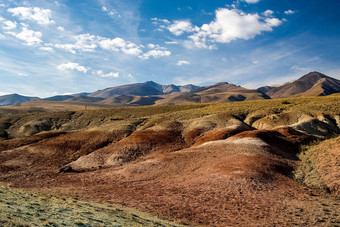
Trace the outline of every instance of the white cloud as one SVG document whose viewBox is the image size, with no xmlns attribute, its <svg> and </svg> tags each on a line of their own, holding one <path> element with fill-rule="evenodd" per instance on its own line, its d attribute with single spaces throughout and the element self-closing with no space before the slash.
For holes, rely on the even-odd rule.
<svg viewBox="0 0 340 227">
<path fill-rule="evenodd" d="M 251 39 L 265 31 L 273 31 L 272 27 L 278 26 L 282 23 L 279 19 L 275 18 L 267 18 L 263 20 L 257 13 L 253 14 L 247 14 L 242 11 L 235 9 L 231 9 L 224 8 L 216 10 L 216 16 L 215 20 L 207 24 L 202 25 L 194 34 L 188 37 L 194 42 L 195 46 L 202 48 L 207 48 L 211 49 L 215 46 L 208 44 L 216 42 L 223 43 L 228 43 L 234 40 L 238 39 L 242 39 L 247 40 Z"/>
<path fill-rule="evenodd" d="M 268 25 L 268 26 L 272 27 L 276 27 L 282 24 L 282 21 L 276 18 L 268 18 L 265 20 Z"/>
<path fill-rule="evenodd" d="M 62 31 L 66 30 L 63 28 L 65 27 L 60 26 L 59 27 L 58 25 L 57 30 Z"/>
<path fill-rule="evenodd" d="M 69 63 L 62 64 L 57 66 L 58 69 L 63 71 L 66 70 L 76 70 L 80 72 L 87 73 L 88 69 L 88 68 L 85 67 L 80 65 L 77 63 L 71 62 L 67 62 Z"/>
<path fill-rule="evenodd" d="M 39 47 L 40 50 L 50 52 L 52 53 L 56 51 L 51 47 Z"/>
<path fill-rule="evenodd" d="M 2 34 L 0 34 L 0 39 L 4 39 L 6 37 Z"/>
<path fill-rule="evenodd" d="M 18 7 L 14 8 L 10 8 L 6 11 L 11 12 L 13 16 L 17 16 L 18 17 L 22 20 L 31 20 L 36 22 L 41 25 L 46 25 L 51 24 L 56 22 L 52 20 L 51 19 L 51 10 L 37 7 Z"/>
<path fill-rule="evenodd" d="M 178 44 L 178 42 L 176 41 L 165 41 L 165 44 L 173 45 L 174 44 Z"/>
<path fill-rule="evenodd" d="M 25 73 L 18 73 L 18 76 L 24 77 L 28 77 L 29 75 Z"/>
<path fill-rule="evenodd" d="M 131 42 L 125 41 L 124 39 L 120 38 L 108 39 L 110 38 L 100 38 L 99 45 L 102 48 L 106 50 L 110 50 L 118 52 L 119 51 L 120 51 L 126 54 L 136 56 L 140 55 L 142 52 L 142 51 L 139 46 Z"/>
<path fill-rule="evenodd" d="M 110 78 L 117 78 L 119 77 L 119 73 L 118 72 L 114 72 L 106 73 L 106 74 L 101 70 L 93 70 L 92 73 L 95 74 L 96 74 L 102 77 L 108 78 L 112 77 Z"/>
<path fill-rule="evenodd" d="M 159 57 L 166 56 L 170 56 L 171 54 L 171 52 L 167 50 L 153 50 L 149 51 L 145 53 L 141 56 L 140 57 L 140 58 L 145 59 L 149 59 L 151 57 L 157 58 Z"/>
<path fill-rule="evenodd" d="M 263 13 L 264 16 L 269 17 L 273 15 L 274 13 L 274 11 L 267 9 L 269 10 L 267 10 L 264 12 Z"/>
<path fill-rule="evenodd" d="M 155 48 L 155 45 L 151 43 L 147 45 L 149 49 L 150 48 L 152 49 Z"/>
<path fill-rule="evenodd" d="M 102 77 L 109 78 L 118 78 L 119 77 L 119 73 L 117 72 L 112 72 L 105 74 L 101 74 Z"/>
<path fill-rule="evenodd" d="M 92 52 L 97 48 L 96 41 L 96 36 L 88 34 L 83 34 L 75 36 L 73 38 L 76 42 L 73 44 L 55 44 L 55 47 L 59 49 L 63 49 L 70 52 L 74 54 L 78 51 L 88 52 Z"/>
<path fill-rule="evenodd" d="M 96 70 L 98 71 L 93 71 L 93 73 L 96 73 L 98 75 L 103 75 L 103 71 L 101 70 Z"/>
<path fill-rule="evenodd" d="M 250 4 L 254 4 L 259 2 L 261 0 L 243 0 L 246 2 Z"/>
<path fill-rule="evenodd" d="M 284 14 L 289 15 L 293 14 L 296 12 L 292 10 L 286 10 L 285 12 L 284 10 Z"/>
<path fill-rule="evenodd" d="M 155 18 L 151 18 L 151 19 L 153 22 L 151 23 L 156 24 L 162 23 L 165 24 L 170 24 L 170 21 L 166 19 L 160 19 L 156 17 Z"/>
<path fill-rule="evenodd" d="M 179 66 L 184 65 L 189 65 L 190 63 L 190 62 L 185 60 L 181 60 L 179 61 L 175 64 Z"/>
<path fill-rule="evenodd" d="M 99 43 L 100 47 L 106 50 L 120 51 L 118 50 L 126 46 L 126 43 L 124 39 L 120 38 L 108 39 L 110 38 L 103 38 Z"/>
<path fill-rule="evenodd" d="M 41 41 L 42 33 L 38 31 L 34 31 L 27 28 L 28 27 L 23 27 L 21 31 L 22 32 L 17 33 L 13 32 L 6 32 L 6 33 L 14 36 L 17 38 L 26 42 L 26 45 L 33 46 L 40 45 L 42 41 L 42 39 Z"/>
<path fill-rule="evenodd" d="M 109 10 L 107 8 L 103 6 L 102 9 L 103 12 L 107 12 Z"/>
<path fill-rule="evenodd" d="M 134 79 L 132 78 L 134 78 L 132 74 L 128 74 L 128 78 Z"/>
<path fill-rule="evenodd" d="M 3 22 L 3 29 L 6 30 L 12 30 L 16 28 L 17 26 L 17 24 L 14 20 L 14 22 L 7 20 Z"/>
<path fill-rule="evenodd" d="M 191 32 L 195 30 L 195 28 L 193 27 L 191 22 L 187 20 L 176 20 L 178 21 L 174 21 L 174 23 L 168 26 L 167 29 L 172 33 L 177 36 L 181 35 L 185 32 Z"/>
</svg>

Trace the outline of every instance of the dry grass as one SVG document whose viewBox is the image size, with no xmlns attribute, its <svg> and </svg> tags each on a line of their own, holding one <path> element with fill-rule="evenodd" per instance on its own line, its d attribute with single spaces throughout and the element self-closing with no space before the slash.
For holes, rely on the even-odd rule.
<svg viewBox="0 0 340 227">
<path fill-rule="evenodd" d="M 133 210 L 115 206 L 81 201 L 75 198 L 59 198 L 44 194 L 36 194 L 22 190 L 0 187 L 0 206 L 1 210 L 0 217 L 0 225 L 3 226 L 114 226 L 182 226 L 179 224 L 173 223 L 163 220 L 151 215 Z"/>
<path fill-rule="evenodd" d="M 330 191 L 339 196 L 340 194 L 340 137 L 331 139 L 311 145 L 303 147 L 303 151 L 300 153 L 299 157 L 301 161 L 299 166 L 295 172 L 295 177 L 299 180 L 310 186 L 315 187 L 322 188 Z"/>
</svg>

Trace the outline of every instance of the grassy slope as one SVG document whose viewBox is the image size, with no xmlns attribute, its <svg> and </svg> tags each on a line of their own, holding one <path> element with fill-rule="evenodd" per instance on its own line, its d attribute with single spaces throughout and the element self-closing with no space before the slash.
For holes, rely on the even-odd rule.
<svg viewBox="0 0 340 227">
<path fill-rule="evenodd" d="M 340 178 L 339 180 L 340 172 L 340 135 L 338 137 L 326 140 L 315 145 L 305 146 L 303 151 L 299 156 L 301 161 L 295 173 L 296 178 L 309 186 L 327 189 L 333 192 L 339 196 L 340 194 Z"/>
<path fill-rule="evenodd" d="M 180 225 L 159 219 L 159 218 L 140 212 L 130 209 L 120 208 L 109 205 L 94 203 L 84 202 L 74 198 L 59 198 L 47 195 L 40 195 L 16 189 L 12 189 L 1 187 L 0 190 L 0 226 L 30 226 L 34 225 L 43 226 L 180 226 Z"/>
</svg>

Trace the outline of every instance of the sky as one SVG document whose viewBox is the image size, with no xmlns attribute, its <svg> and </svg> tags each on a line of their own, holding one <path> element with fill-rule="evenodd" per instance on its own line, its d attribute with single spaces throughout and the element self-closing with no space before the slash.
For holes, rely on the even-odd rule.
<svg viewBox="0 0 340 227">
<path fill-rule="evenodd" d="M 24 1 L 0 0 L 0 95 L 14 93 L 25 95 L 42 97 L 83 92 L 91 92 L 109 87 L 152 80 L 162 84 L 192 84 L 204 86 L 224 81 L 249 88 L 285 83 L 296 79 L 311 71 L 318 71 L 340 80 L 340 5 L 340 0 L 157 0 L 30 0 Z"/>
</svg>

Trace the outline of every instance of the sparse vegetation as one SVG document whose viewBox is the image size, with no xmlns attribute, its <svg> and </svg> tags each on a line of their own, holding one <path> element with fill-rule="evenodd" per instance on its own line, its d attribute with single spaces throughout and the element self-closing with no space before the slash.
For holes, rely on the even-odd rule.
<svg viewBox="0 0 340 227">
<path fill-rule="evenodd" d="M 331 192 L 337 195 L 340 195 L 340 182 L 339 178 L 340 170 L 340 137 L 338 137 L 307 146 L 303 146 L 302 151 L 299 156 L 301 161 L 298 168 L 296 169 L 295 174 L 296 179 L 301 181 L 309 186 L 320 188 Z"/>
<path fill-rule="evenodd" d="M 37 194 L 23 190 L 7 188 L 2 186 L 0 189 L 0 225 L 5 227 L 8 226 L 180 226 L 182 225 L 162 220 L 154 216 L 134 210 L 110 205 L 86 202 L 71 198 L 59 198 L 45 194 Z"/>
</svg>

